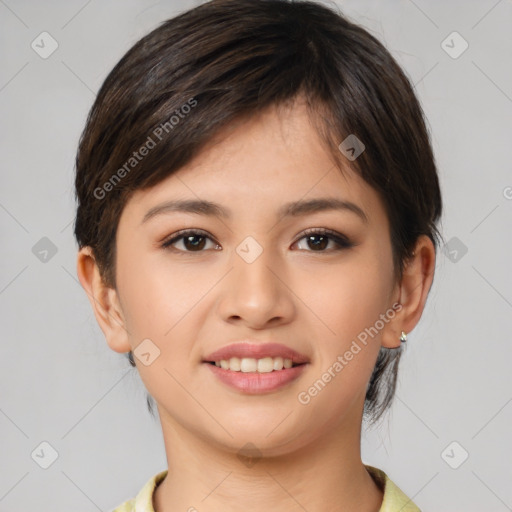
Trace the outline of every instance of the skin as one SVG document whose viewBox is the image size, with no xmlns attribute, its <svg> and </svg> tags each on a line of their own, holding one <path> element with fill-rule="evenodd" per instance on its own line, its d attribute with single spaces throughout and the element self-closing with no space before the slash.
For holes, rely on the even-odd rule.
<svg viewBox="0 0 512 512">
<path fill-rule="evenodd" d="M 148 367 L 135 357 L 140 377 L 157 404 L 168 460 L 168 475 L 154 493 L 155 512 L 168 512 L 195 507 L 202 512 L 252 510 L 378 512 L 383 496 L 364 467 L 360 453 L 360 433 L 365 392 L 380 347 L 399 347 L 400 331 L 410 332 L 420 319 L 433 278 L 436 250 L 428 237 L 420 237 L 400 283 L 394 279 L 389 226 L 384 206 L 376 192 L 346 165 L 342 174 L 310 122 L 304 103 L 297 101 L 289 108 L 267 110 L 226 128 L 186 166 L 153 188 L 136 191 L 122 211 L 117 234 L 116 289 L 105 286 L 89 247 L 81 249 L 78 256 L 78 274 L 111 350 L 122 353 L 134 349 L 148 337 L 161 353 Z M 300 377 L 275 392 L 250 396 L 223 385 L 202 361 L 205 356 L 223 346 L 245 338 L 283 343 L 310 357 L 310 362 Z M 298 402 L 297 394 L 308 389 L 350 346 L 354 338 L 398 302 L 402 308 L 306 406 Z M 276 213 L 284 203 L 323 197 L 344 199 L 358 205 L 366 215 L 367 223 L 350 210 L 329 210 L 277 220 Z M 233 211 L 230 219 L 179 212 L 161 213 L 142 223 L 143 216 L 155 206 L 172 199 L 201 199 L 215 202 Z M 355 245 L 339 249 L 331 237 L 320 250 L 303 236 L 307 228 L 328 228 L 346 236 Z M 165 249 L 161 242 L 185 227 L 211 233 L 211 239 L 194 238 L 205 245 L 199 251 L 182 239 Z M 253 237 L 264 250 L 256 260 L 248 264 L 235 250 L 247 236 Z M 250 468 L 236 454 L 248 441 L 256 446 L 262 456 Z"/>
</svg>

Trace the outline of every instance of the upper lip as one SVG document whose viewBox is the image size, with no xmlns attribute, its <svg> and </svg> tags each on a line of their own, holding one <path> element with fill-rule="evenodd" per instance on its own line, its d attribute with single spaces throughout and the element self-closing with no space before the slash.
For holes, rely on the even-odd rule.
<svg viewBox="0 0 512 512">
<path fill-rule="evenodd" d="M 282 344 L 276 343 L 254 343 L 242 341 L 225 346 L 209 354 L 204 360 L 206 362 L 214 362 L 222 360 L 228 360 L 233 357 L 244 358 L 250 358 L 259 359 L 267 357 L 281 357 L 284 359 L 291 359 L 293 363 L 297 364 L 308 363 L 309 359 L 304 355 L 299 353 L 293 349 Z"/>
</svg>

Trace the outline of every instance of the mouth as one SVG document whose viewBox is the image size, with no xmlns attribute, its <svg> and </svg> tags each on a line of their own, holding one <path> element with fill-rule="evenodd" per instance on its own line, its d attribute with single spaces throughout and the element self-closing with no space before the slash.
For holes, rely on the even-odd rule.
<svg viewBox="0 0 512 512">
<path fill-rule="evenodd" d="M 248 340 L 244 340 L 223 347 L 206 356 L 202 362 L 222 384 L 245 394 L 261 394 L 275 392 L 285 388 L 301 376 L 310 362 L 308 357 L 285 345 L 278 343 L 255 343 Z"/>
</svg>

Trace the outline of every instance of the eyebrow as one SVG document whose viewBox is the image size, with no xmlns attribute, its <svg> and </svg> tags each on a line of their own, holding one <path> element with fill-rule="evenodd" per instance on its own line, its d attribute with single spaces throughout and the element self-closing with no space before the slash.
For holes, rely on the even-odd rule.
<svg viewBox="0 0 512 512">
<path fill-rule="evenodd" d="M 354 203 L 344 200 L 336 198 L 317 198 L 309 200 L 301 200 L 283 205 L 279 210 L 277 216 L 280 220 L 286 217 L 295 217 L 325 211 L 348 211 L 357 215 L 364 223 L 368 223 L 368 219 L 363 209 Z M 182 212 L 228 219 L 232 218 L 232 211 L 216 203 L 205 200 L 173 200 L 162 203 L 151 208 L 144 216 L 141 224 L 156 216 L 172 212 Z"/>
</svg>

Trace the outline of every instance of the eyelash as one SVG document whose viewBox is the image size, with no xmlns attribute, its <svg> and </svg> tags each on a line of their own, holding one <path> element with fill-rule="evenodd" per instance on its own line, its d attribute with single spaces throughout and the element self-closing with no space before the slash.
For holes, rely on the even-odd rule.
<svg viewBox="0 0 512 512">
<path fill-rule="evenodd" d="M 338 251 L 351 248 L 355 245 L 345 236 L 332 230 L 324 228 L 309 228 L 301 234 L 301 236 L 293 243 L 295 244 L 306 237 L 314 235 L 326 236 L 337 244 L 338 247 L 331 249 L 326 249 L 317 251 L 311 250 L 306 250 L 306 252 L 327 252 Z M 210 234 L 202 230 L 190 229 L 186 229 L 178 232 L 162 242 L 161 247 L 165 249 L 173 249 L 180 253 L 187 253 L 204 252 L 204 250 L 194 251 L 189 251 L 172 248 L 173 244 L 188 236 L 195 236 L 204 237 L 219 245 Z"/>
</svg>

